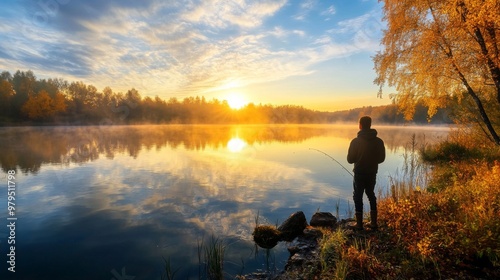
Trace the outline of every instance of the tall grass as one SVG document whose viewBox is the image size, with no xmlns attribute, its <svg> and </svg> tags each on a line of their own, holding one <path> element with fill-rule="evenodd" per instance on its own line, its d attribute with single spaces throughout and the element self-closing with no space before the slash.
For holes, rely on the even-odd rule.
<svg viewBox="0 0 500 280">
<path fill-rule="evenodd" d="M 220 239 L 212 236 L 208 244 L 205 245 L 202 240 L 198 245 L 198 258 L 200 265 L 199 275 L 199 279 L 220 280 L 224 279 L 224 258 L 226 247 L 225 243 Z"/>
<path fill-rule="evenodd" d="M 323 237 L 319 242 L 320 246 L 319 260 L 321 265 L 321 274 L 318 279 L 331 279 L 335 280 L 352 279 L 375 279 L 386 274 L 382 263 L 375 255 L 378 245 L 374 245 L 372 239 L 366 237 L 360 236 L 347 235 L 345 230 L 338 229 L 335 231 L 324 230 Z"/>
<path fill-rule="evenodd" d="M 343 247 L 346 243 L 347 239 L 344 233 L 340 228 L 335 231 L 324 231 L 323 236 L 320 242 L 320 257 L 319 257 L 322 270 L 322 279 L 326 279 L 328 278 L 337 280 L 340 279 L 346 279 L 348 270 L 348 265 L 344 258 L 342 258 L 343 251 Z"/>
<path fill-rule="evenodd" d="M 354 215 L 354 205 L 351 206 L 350 203 L 349 199 L 348 202 L 347 209 L 345 210 L 346 212 L 346 216 L 349 217 L 353 217 Z"/>
<path fill-rule="evenodd" d="M 423 143 L 417 143 L 415 133 L 410 137 L 410 141 L 404 146 L 403 155 L 402 153 L 403 161 L 402 168 L 397 170 L 395 175 L 389 175 L 389 181 L 390 187 L 385 195 L 392 198 L 394 201 L 398 201 L 399 199 L 407 197 L 414 191 L 419 191 L 427 187 L 429 179 L 429 166 L 423 163 L 419 151 L 425 148 L 425 139 Z"/>
<path fill-rule="evenodd" d="M 170 259 L 171 258 L 164 259 L 166 258 L 163 258 L 164 262 L 164 271 L 162 274 L 160 279 L 163 280 L 174 280 L 175 278 L 176 272 L 177 274 L 178 269 L 174 270 L 173 271 Z"/>
<path fill-rule="evenodd" d="M 224 259 L 226 247 L 225 242 L 218 238 L 212 237 L 206 245 L 204 240 L 198 241 L 197 251 L 198 255 L 198 279 L 219 280 L 224 279 Z M 171 263 L 170 257 L 166 259 L 163 257 L 164 265 L 160 280 L 174 280 L 179 269 L 173 269 Z"/>
<path fill-rule="evenodd" d="M 338 221 L 340 218 L 340 198 L 338 198 L 335 205 L 335 216 L 337 219 Z"/>
</svg>

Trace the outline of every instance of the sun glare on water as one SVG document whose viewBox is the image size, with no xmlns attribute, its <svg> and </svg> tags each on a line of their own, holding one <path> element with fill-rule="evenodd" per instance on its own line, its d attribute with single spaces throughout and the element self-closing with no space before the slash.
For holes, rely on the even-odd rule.
<svg viewBox="0 0 500 280">
<path fill-rule="evenodd" d="M 234 137 L 228 141 L 227 146 L 228 150 L 234 153 L 241 152 L 245 147 L 247 144 L 245 141 L 238 137 Z"/>
<path fill-rule="evenodd" d="M 226 98 L 227 101 L 230 108 L 237 110 L 242 108 L 243 107 L 247 104 L 247 102 L 244 97 L 240 94 L 236 93 L 230 93 Z"/>
</svg>

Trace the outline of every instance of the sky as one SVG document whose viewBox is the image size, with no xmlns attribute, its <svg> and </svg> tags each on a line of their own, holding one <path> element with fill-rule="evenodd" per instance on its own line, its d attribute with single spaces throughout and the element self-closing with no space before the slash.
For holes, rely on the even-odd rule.
<svg viewBox="0 0 500 280">
<path fill-rule="evenodd" d="M 0 71 L 32 70 L 38 78 L 60 78 L 92 84 L 100 90 L 107 86 L 120 93 L 135 87 L 142 96 L 158 96 L 163 99 L 203 96 L 208 100 L 215 98 L 222 100 L 238 95 L 247 102 L 277 105 L 290 104 L 323 111 L 332 111 L 389 104 L 390 100 L 386 95 L 381 99 L 377 97 L 378 88 L 373 82 L 375 75 L 372 58 L 381 47 L 380 40 L 385 24 L 382 20 L 382 4 L 375 0 L 191 0 L 184 1 L 138 0 L 11 0 L 3 2 L 0 12 Z"/>
</svg>

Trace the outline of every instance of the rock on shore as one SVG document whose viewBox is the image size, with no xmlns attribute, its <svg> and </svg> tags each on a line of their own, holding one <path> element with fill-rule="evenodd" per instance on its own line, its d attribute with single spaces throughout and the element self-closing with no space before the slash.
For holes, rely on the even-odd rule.
<svg viewBox="0 0 500 280">
<path fill-rule="evenodd" d="M 322 232 L 319 228 L 327 228 L 332 230 L 336 229 L 339 225 L 335 216 L 328 212 L 316 212 L 312 217 L 308 225 L 305 215 L 302 211 L 298 211 L 289 216 L 277 229 L 277 233 L 270 233 L 279 236 L 262 237 L 263 232 L 270 229 L 263 229 L 269 226 L 257 226 L 254 232 L 254 239 L 258 245 L 264 248 L 269 248 L 268 244 L 258 244 L 262 240 L 267 240 L 276 238 L 280 241 L 290 242 L 286 245 L 290 255 L 283 271 L 278 275 L 270 275 L 266 273 L 255 273 L 243 276 L 237 276 L 241 280 L 270 279 L 277 280 L 292 279 L 296 276 L 303 275 L 304 268 L 311 269 L 320 268 L 318 241 L 322 236 Z"/>
</svg>

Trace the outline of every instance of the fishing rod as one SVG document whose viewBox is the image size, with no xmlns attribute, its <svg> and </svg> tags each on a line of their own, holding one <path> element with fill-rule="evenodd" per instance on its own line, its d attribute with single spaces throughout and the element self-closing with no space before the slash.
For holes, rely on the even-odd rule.
<svg viewBox="0 0 500 280">
<path fill-rule="evenodd" d="M 338 161 L 334 158 L 328 154 L 320 150 L 313 148 L 309 148 L 309 150 L 314 150 L 323 154 L 331 159 L 341 166 L 341 167 L 353 177 L 354 177 L 354 175 Z"/>
</svg>

